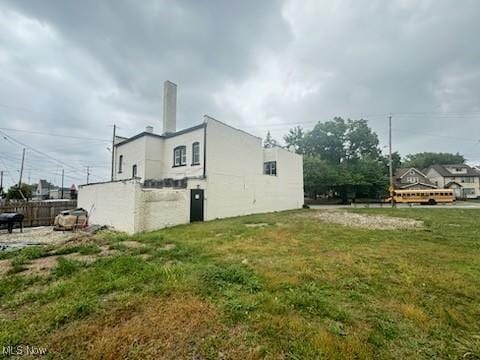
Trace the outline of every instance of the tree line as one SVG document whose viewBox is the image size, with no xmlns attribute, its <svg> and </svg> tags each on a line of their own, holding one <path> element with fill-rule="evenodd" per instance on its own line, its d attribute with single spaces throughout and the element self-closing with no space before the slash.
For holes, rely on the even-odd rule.
<svg viewBox="0 0 480 360">
<path fill-rule="evenodd" d="M 336 117 L 332 120 L 318 123 L 310 130 L 305 130 L 299 126 L 293 128 L 283 137 L 286 147 L 304 156 L 304 189 L 311 197 L 315 198 L 320 195 L 340 198 L 344 202 L 357 198 L 379 198 L 387 195 L 389 183 L 388 170 L 388 155 L 383 154 L 380 148 L 378 136 L 368 125 L 367 121 L 363 119 L 355 120 Z M 398 152 L 393 152 L 392 157 L 393 170 L 403 167 L 414 167 L 421 170 L 436 164 L 457 164 L 465 162 L 465 158 L 459 154 L 426 152 L 406 155 L 403 160 Z M 278 142 L 268 132 L 264 142 L 265 147 L 279 146 Z"/>
</svg>

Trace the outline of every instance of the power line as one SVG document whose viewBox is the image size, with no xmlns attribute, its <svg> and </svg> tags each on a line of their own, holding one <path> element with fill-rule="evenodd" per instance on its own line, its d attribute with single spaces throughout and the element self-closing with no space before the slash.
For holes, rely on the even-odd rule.
<svg viewBox="0 0 480 360">
<path fill-rule="evenodd" d="M 27 130 L 11 128 L 5 128 L 1 127 L 0 130 L 16 132 L 28 133 L 37 135 L 48 136 L 66 138 L 85 140 L 97 141 L 102 142 L 109 143 L 109 140 L 104 139 L 100 138 L 85 137 L 79 136 L 70 135 L 54 133 L 40 132 L 42 131 Z"/>
<path fill-rule="evenodd" d="M 83 170 L 81 170 L 67 163 L 53 157 L 20 141 L 0 130 L 0 134 L 2 134 L 9 139 L 35 152 L 52 161 L 60 164 L 71 169 L 71 171 L 78 172 L 83 172 Z M 99 176 L 93 175 L 102 180 L 105 178 Z"/>
</svg>

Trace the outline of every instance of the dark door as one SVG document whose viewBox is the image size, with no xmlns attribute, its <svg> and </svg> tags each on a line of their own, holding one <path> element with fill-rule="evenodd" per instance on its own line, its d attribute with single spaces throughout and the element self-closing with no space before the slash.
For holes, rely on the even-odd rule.
<svg viewBox="0 0 480 360">
<path fill-rule="evenodd" d="M 191 189 L 191 193 L 190 214 L 190 222 L 201 221 L 205 220 L 204 219 L 204 190 L 202 189 Z"/>
</svg>

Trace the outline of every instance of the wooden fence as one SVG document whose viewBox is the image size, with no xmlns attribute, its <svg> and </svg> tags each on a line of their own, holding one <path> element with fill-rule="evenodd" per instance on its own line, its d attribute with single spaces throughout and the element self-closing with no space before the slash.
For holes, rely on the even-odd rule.
<svg viewBox="0 0 480 360">
<path fill-rule="evenodd" d="M 5 212 L 16 212 L 24 214 L 25 218 L 24 217 L 23 225 L 27 227 L 36 226 L 46 226 L 53 225 L 55 217 L 62 211 L 77 208 L 77 200 L 63 200 L 61 201 L 31 201 L 27 202 L 21 201 L 15 202 L 11 202 L 0 204 L 0 213 Z"/>
</svg>

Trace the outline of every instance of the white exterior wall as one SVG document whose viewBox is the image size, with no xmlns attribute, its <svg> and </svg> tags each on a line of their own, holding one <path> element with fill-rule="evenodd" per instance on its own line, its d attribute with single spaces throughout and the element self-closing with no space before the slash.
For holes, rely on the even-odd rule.
<svg viewBox="0 0 480 360">
<path fill-rule="evenodd" d="M 120 231 L 124 231 L 130 234 L 145 231 L 151 231 L 174 225 L 189 223 L 190 219 L 190 188 L 205 188 L 205 180 L 199 179 L 190 181 L 187 189 L 174 189 L 170 188 L 156 189 L 149 189 L 143 188 L 139 181 L 132 180 L 86 185 L 80 186 L 77 205 L 89 211 L 89 224 L 106 225 Z"/>
<path fill-rule="evenodd" d="M 116 147 L 114 180 L 124 180 L 132 178 L 132 167 L 135 163 L 137 166 L 137 177 L 144 179 L 145 175 L 146 168 L 145 166 L 146 162 L 145 158 L 146 144 L 146 136 L 134 140 L 122 145 Z M 123 155 L 123 162 L 122 171 L 123 172 L 119 173 L 119 159 L 120 155 Z"/>
<path fill-rule="evenodd" d="M 139 197 L 137 201 L 139 208 L 138 214 L 140 215 L 137 219 L 137 231 L 151 231 L 174 225 L 189 223 L 190 193 L 189 189 L 142 189 L 139 193 Z"/>
<path fill-rule="evenodd" d="M 140 184 L 134 181 L 114 182 L 97 184 L 85 185 L 79 187 L 78 198 L 78 207 L 82 207 L 89 212 L 89 224 L 107 225 L 119 230 L 131 233 L 136 232 L 135 223 L 135 216 L 136 198 L 137 192 L 140 188 Z"/>
<path fill-rule="evenodd" d="M 204 129 L 201 128 L 175 136 L 163 138 L 146 135 L 139 138 L 116 147 L 116 169 L 114 179 L 119 180 L 132 179 L 132 165 L 137 164 L 137 176 L 143 181 L 147 179 L 163 179 L 167 178 L 180 179 L 186 177 L 198 177 L 203 176 Z M 182 145 L 186 146 L 187 161 L 186 166 L 173 167 L 173 154 L 174 148 Z M 197 141 L 200 145 L 200 165 L 192 165 L 192 144 Z M 118 173 L 120 155 L 123 155 L 123 162 L 122 173 Z"/>
<path fill-rule="evenodd" d="M 143 156 L 145 160 L 145 170 L 144 175 L 141 180 L 143 181 L 146 179 L 161 179 L 163 171 L 166 165 L 164 162 L 164 140 L 161 138 L 149 136 L 144 136 L 146 146 L 145 147 L 145 152 Z"/>
<path fill-rule="evenodd" d="M 282 149 L 268 149 L 264 155 L 261 139 L 212 119 L 208 117 L 207 124 L 207 164 L 207 196 L 205 210 L 205 220 L 265 212 L 301 208 L 303 204 L 303 172 L 302 157 Z M 277 176 L 263 175 L 263 160 L 277 160 Z"/>
<path fill-rule="evenodd" d="M 162 178 L 169 178 L 180 179 L 186 177 L 198 177 L 203 176 L 203 164 L 204 158 L 203 154 L 204 148 L 203 141 L 204 143 L 204 129 L 200 128 L 183 134 L 164 139 L 163 164 L 164 165 Z M 185 145 L 186 147 L 186 166 L 173 167 L 173 152 L 175 147 Z M 200 165 L 192 165 L 192 146 L 194 142 L 199 142 L 200 146 Z"/>
<path fill-rule="evenodd" d="M 90 223 L 110 226 L 129 233 L 154 230 L 173 225 L 188 223 L 190 219 L 190 189 L 195 188 L 204 189 L 204 220 L 274 211 L 301 208 L 303 204 L 303 161 L 301 156 L 280 148 L 264 149 L 261 139 L 207 117 L 206 138 L 206 179 L 203 179 L 204 153 L 204 127 L 172 137 L 158 138 L 146 135 L 117 148 L 117 163 L 119 154 L 124 156 L 124 171 L 120 174 L 116 173 L 117 179 L 131 179 L 131 166 L 137 163 L 137 176 L 146 179 L 180 178 L 189 177 L 187 189 L 144 189 L 139 180 L 127 180 L 108 183 L 84 185 L 79 190 L 78 200 L 80 206 L 91 212 Z M 187 146 L 187 166 L 173 168 L 173 148 L 181 145 Z M 263 175 L 263 165 L 265 161 L 277 161 L 277 176 Z M 192 166 L 192 145 L 195 141 L 200 143 L 200 165 Z"/>
</svg>

